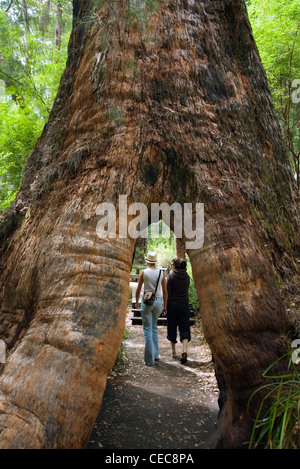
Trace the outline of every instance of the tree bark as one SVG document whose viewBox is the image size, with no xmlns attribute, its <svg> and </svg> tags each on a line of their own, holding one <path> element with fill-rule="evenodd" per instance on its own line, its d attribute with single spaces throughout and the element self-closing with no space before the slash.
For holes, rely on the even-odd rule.
<svg viewBox="0 0 300 469">
<path fill-rule="evenodd" d="M 185 244 L 182 240 L 181 238 L 176 238 L 175 241 L 176 253 L 176 257 L 180 258 L 185 259 L 185 255 L 186 253 L 185 248 Z"/>
<path fill-rule="evenodd" d="M 50 118 L 25 168 L 22 186 L 15 202 L 3 217 L 0 230 L 1 246 L 0 333 L 9 350 L 6 363 L 1 365 L 0 398 L 1 448 L 79 448 L 85 446 L 100 407 L 108 373 L 114 362 L 124 330 L 131 264 L 136 240 L 129 238 L 99 239 L 96 234 L 98 204 L 104 202 L 117 203 L 119 194 L 128 195 L 128 204 L 141 201 L 149 208 L 152 202 L 205 203 L 205 242 L 202 249 L 188 250 L 199 298 L 205 334 L 216 362 L 222 395 L 222 405 L 217 430 L 210 442 L 211 447 L 240 447 L 248 440 L 251 426 L 246 404 L 252 392 L 263 383 L 262 372 L 285 352 L 286 310 L 279 290 L 298 274 L 294 257 L 299 253 L 299 228 L 293 178 L 271 100 L 267 82 L 252 35 L 244 3 L 239 1 L 213 1 L 167 0 L 158 2 L 156 8 L 130 10 L 129 2 L 91 2 L 74 0 L 74 26 L 70 41 L 68 61 Z"/>
</svg>

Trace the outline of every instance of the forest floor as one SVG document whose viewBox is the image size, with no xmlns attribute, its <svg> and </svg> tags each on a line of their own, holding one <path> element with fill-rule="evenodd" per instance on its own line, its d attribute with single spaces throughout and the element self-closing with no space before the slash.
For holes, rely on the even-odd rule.
<svg viewBox="0 0 300 469">
<path fill-rule="evenodd" d="M 126 322 L 126 331 L 122 355 L 109 375 L 101 409 L 88 442 L 86 449 L 202 449 L 215 427 L 218 413 L 218 389 L 214 373 L 210 350 L 203 338 L 200 325 L 195 324 L 191 329 L 192 338 L 189 344 L 187 364 L 180 364 L 181 344 L 177 344 L 177 358 L 172 358 L 170 343 L 166 338 L 166 326 L 158 326 L 160 358 L 152 367 L 144 365 L 144 341 L 142 325 L 131 325 L 131 313 L 129 312 Z"/>
</svg>

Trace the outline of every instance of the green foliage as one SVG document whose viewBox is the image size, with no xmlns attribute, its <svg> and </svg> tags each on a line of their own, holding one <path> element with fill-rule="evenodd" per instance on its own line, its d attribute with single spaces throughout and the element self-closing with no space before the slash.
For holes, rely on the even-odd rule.
<svg viewBox="0 0 300 469">
<path fill-rule="evenodd" d="M 300 104 L 293 97 L 297 91 L 297 82 L 300 78 L 300 0 L 251 0 L 246 3 L 254 35 L 270 86 L 275 107 L 282 129 L 284 138 L 295 170 L 298 185 L 300 189 L 299 161 L 300 155 L 300 125 L 299 110 Z"/>
<path fill-rule="evenodd" d="M 158 256 L 158 265 L 161 267 L 170 268 L 171 261 L 176 255 L 175 238 L 173 232 L 160 220 L 158 227 L 160 235 L 157 237 L 153 237 L 154 231 L 154 224 L 148 226 L 148 236 L 147 251 L 156 251 Z"/>
<path fill-rule="evenodd" d="M 267 369 L 263 376 L 273 381 L 255 391 L 249 401 L 248 408 L 254 396 L 263 389 L 265 396 L 262 401 L 254 423 L 249 445 L 249 449 L 261 448 L 266 449 L 298 449 L 300 445 L 300 374 L 295 363 L 294 364 L 290 358 L 289 365 L 291 372 L 281 376 L 272 376 L 268 373 L 276 364 L 280 360 L 286 359 L 287 355 L 279 359 Z M 271 399 L 271 405 L 266 405 Z"/>
<path fill-rule="evenodd" d="M 187 271 L 190 277 L 189 297 L 189 300 L 192 305 L 194 309 L 195 313 L 196 316 L 200 316 L 200 307 L 195 283 L 193 277 L 192 273 L 192 269 L 190 261 L 188 259 L 187 264 Z"/>
<path fill-rule="evenodd" d="M 121 344 L 119 349 L 117 355 L 115 362 L 113 366 L 113 370 L 120 366 L 122 366 L 126 363 L 127 359 L 127 357 L 125 347 L 125 342 L 126 340 L 129 336 L 129 331 L 126 327 L 124 330 L 124 331 Z"/>
<path fill-rule="evenodd" d="M 0 0 L 0 83 L 1 87 L 0 102 L 0 213 L 10 204 L 20 186 L 23 168 L 27 158 L 40 134 L 47 119 L 56 95 L 62 73 L 64 69 L 67 55 L 67 46 L 71 28 L 72 18 L 72 0 L 25 0 L 27 2 Z"/>
<path fill-rule="evenodd" d="M 27 0 L 28 25 L 24 20 L 21 6 L 17 1 L 7 12 L 5 8 L 6 2 L 0 0 L 0 45 L 1 55 L 0 78 L 5 81 L 7 93 L 21 101 L 33 104 L 38 115 L 46 121 L 56 94 L 62 72 L 65 66 L 67 45 L 70 33 L 72 16 L 71 1 L 67 0 L 57 2 L 46 0 L 41 1 L 33 0 Z M 65 15 L 63 20 L 55 14 L 59 4 L 64 7 Z M 58 30 L 62 33 L 54 32 Z"/>
<path fill-rule="evenodd" d="M 256 42 L 260 52 L 261 58 L 268 76 L 269 81 L 275 93 L 285 93 L 280 85 L 299 77 L 300 63 L 299 51 L 300 41 L 299 33 L 300 19 L 300 3 L 296 0 L 251 0 L 248 4 L 248 10 Z M 280 95 L 276 94 L 277 98 Z"/>
<path fill-rule="evenodd" d="M 41 132 L 43 124 L 42 120 L 36 118 L 36 114 L 29 106 L 23 107 L 14 102 L 6 103 L 0 103 L 0 181 L 1 185 L 0 198 L 0 212 L 7 208 L 15 196 L 21 184 L 22 172 L 25 162 L 28 156 L 35 144 L 37 139 Z"/>
</svg>

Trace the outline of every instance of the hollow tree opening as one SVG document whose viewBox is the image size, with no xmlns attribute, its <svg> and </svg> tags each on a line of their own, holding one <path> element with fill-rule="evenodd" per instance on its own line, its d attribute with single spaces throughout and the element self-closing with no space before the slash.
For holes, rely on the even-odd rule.
<svg viewBox="0 0 300 469">
<path fill-rule="evenodd" d="M 74 2 L 74 26 L 70 41 L 68 61 L 49 120 L 26 165 L 21 189 L 14 203 L 1 219 L 1 244 L 0 333 L 8 348 L 7 362 L 1 365 L 0 398 L 1 448 L 84 448 L 100 407 L 108 371 L 113 364 L 123 333 L 134 242 L 131 238 L 98 239 L 96 231 L 99 203 L 115 203 L 120 194 L 128 195 L 128 202 L 150 204 L 163 200 L 167 203 L 205 203 L 205 241 L 203 248 L 188 252 L 200 301 L 205 335 L 226 382 L 226 394 L 216 434 L 211 444 L 215 447 L 237 447 L 249 439 L 250 421 L 245 408 L 253 387 L 262 384 L 262 372 L 286 350 L 284 336 L 286 313 L 280 290 L 299 273 L 294 259 L 299 252 L 299 226 L 293 180 L 265 76 L 252 35 L 244 2 L 237 0 L 214 1 L 168 0 L 138 2 L 80 1 Z"/>
</svg>

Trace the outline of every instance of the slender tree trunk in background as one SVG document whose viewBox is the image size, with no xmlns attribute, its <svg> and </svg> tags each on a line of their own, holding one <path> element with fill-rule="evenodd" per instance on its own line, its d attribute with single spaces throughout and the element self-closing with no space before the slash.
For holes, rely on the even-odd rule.
<svg viewBox="0 0 300 469">
<path fill-rule="evenodd" d="M 56 15 L 57 19 L 55 27 L 55 44 L 57 48 L 60 48 L 61 44 L 62 28 L 62 6 L 60 2 L 58 2 L 56 6 Z"/>
<path fill-rule="evenodd" d="M 25 29 L 28 32 L 30 32 L 29 18 L 28 13 L 26 0 L 21 0 L 21 4 L 23 20 L 24 21 Z"/>
<path fill-rule="evenodd" d="M 205 242 L 202 249 L 188 251 L 198 292 L 204 331 L 214 357 L 222 395 L 222 405 L 217 430 L 210 443 L 212 447 L 237 447 L 248 441 L 251 422 L 247 413 L 247 403 L 252 391 L 263 383 L 262 372 L 285 352 L 286 310 L 279 288 L 285 289 L 285 299 L 297 293 L 295 256 L 299 253 L 299 228 L 292 175 L 271 100 L 266 79 L 251 32 L 244 3 L 236 0 L 220 1 L 164 0 L 144 10 L 142 1 L 129 8 L 129 2 L 83 1 L 74 0 L 74 27 L 70 42 L 68 62 L 50 118 L 25 168 L 22 187 L 15 202 L 3 217 L 0 231 L 1 245 L 0 333 L 8 348 L 7 363 L 2 365 L 0 385 L 1 448 L 77 448 L 85 446 L 100 407 L 108 373 L 114 362 L 124 330 L 134 240 L 130 238 L 99 239 L 96 234 L 98 204 L 102 202 L 118 203 L 119 194 L 128 195 L 128 203 L 143 202 L 149 209 L 152 202 L 205 203 Z M 274 373 L 282 371 L 279 364 Z"/>
<path fill-rule="evenodd" d="M 48 24 L 50 16 L 51 0 L 47 0 L 47 3 L 43 14 L 41 17 L 39 25 L 39 28 L 43 36 L 44 36 L 47 24 Z"/>
</svg>

